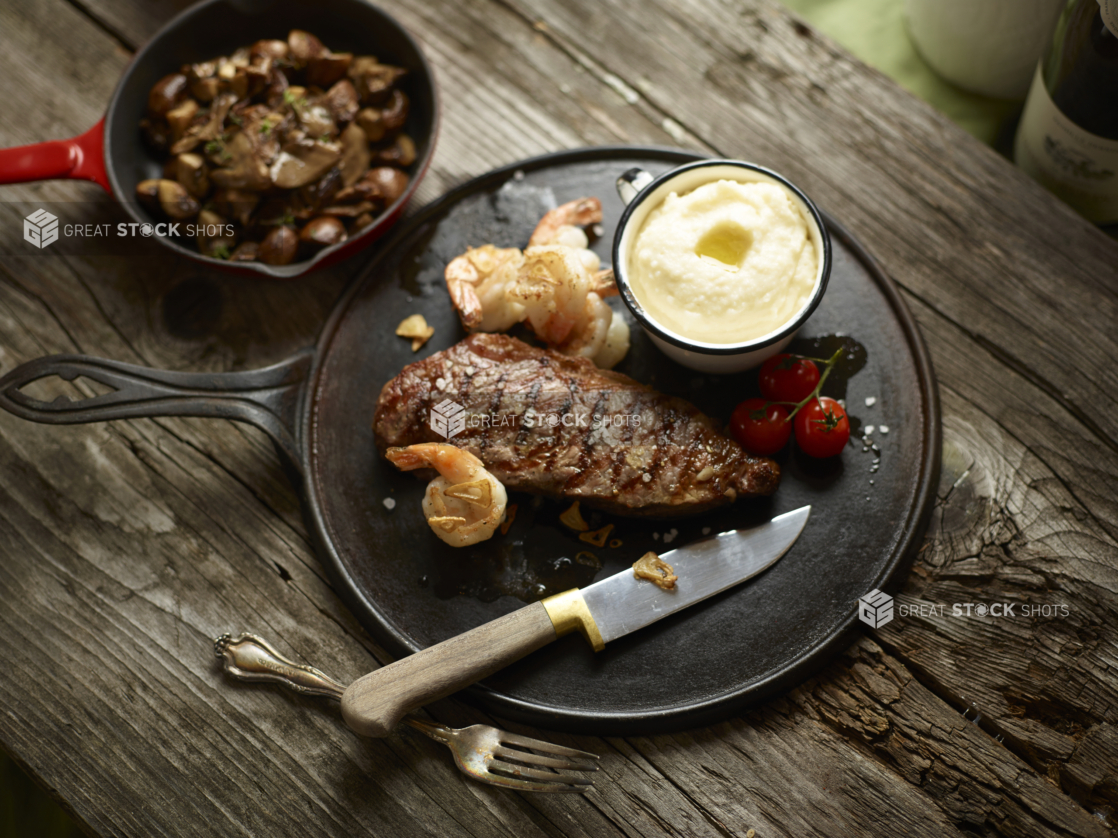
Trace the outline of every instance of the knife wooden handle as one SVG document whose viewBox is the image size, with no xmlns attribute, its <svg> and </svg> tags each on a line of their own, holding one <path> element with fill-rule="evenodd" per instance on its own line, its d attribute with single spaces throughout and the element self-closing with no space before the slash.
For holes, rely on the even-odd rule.
<svg viewBox="0 0 1118 838">
<path fill-rule="evenodd" d="M 408 656 L 358 679 L 345 690 L 341 700 L 341 710 L 346 724 L 358 734 L 374 737 L 385 737 L 395 728 L 405 714 L 426 704 L 451 694 L 486 677 L 556 639 L 556 629 L 543 602 L 537 602 L 462 634 Z"/>
</svg>

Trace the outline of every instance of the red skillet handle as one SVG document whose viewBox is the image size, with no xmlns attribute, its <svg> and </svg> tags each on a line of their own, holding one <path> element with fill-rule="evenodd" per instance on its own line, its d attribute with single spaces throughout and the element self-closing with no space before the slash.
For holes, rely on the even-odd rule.
<svg viewBox="0 0 1118 838">
<path fill-rule="evenodd" d="M 0 185 L 54 179 L 80 179 L 92 181 L 111 193 L 105 166 L 103 141 L 104 123 L 104 118 L 85 133 L 72 139 L 50 141 L 6 149 L 0 149 Z"/>
</svg>

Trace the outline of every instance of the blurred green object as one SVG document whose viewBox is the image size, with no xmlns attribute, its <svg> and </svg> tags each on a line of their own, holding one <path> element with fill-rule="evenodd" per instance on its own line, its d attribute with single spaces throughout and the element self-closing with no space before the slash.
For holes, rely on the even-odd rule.
<svg viewBox="0 0 1118 838">
<path fill-rule="evenodd" d="M 837 42 L 862 61 L 889 76 L 907 90 L 930 104 L 974 136 L 989 145 L 1000 145 L 1009 120 L 1017 116 L 1021 103 L 985 97 L 962 90 L 937 76 L 916 51 L 905 29 L 903 0 L 784 0 L 786 5 L 813 26 Z"/>
<path fill-rule="evenodd" d="M 0 750 L 0 838 L 81 838 L 82 832 L 50 796 L 19 768 L 4 751 Z"/>
</svg>

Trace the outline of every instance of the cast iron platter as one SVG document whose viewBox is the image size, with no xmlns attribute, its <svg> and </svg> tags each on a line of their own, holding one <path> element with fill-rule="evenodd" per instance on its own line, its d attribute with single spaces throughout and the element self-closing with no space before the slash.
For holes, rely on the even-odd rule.
<svg viewBox="0 0 1118 838">
<path fill-rule="evenodd" d="M 819 358 L 847 349 L 823 393 L 845 399 L 854 433 L 845 453 L 831 461 L 813 461 L 792 450 L 777 456 L 785 477 L 774 498 L 750 500 L 690 520 L 636 521 L 587 512 L 592 529 L 612 522 L 611 546 L 593 548 L 557 521 L 564 505 L 512 494 L 518 513 L 508 533 L 463 551 L 446 547 L 430 533 L 419 507 L 425 484 L 395 470 L 376 450 L 370 427 L 379 391 L 404 365 L 449 347 L 465 336 L 446 294 L 443 267 L 470 245 L 524 246 L 540 215 L 559 203 L 591 194 L 603 200 L 604 230 L 592 245 L 607 263 L 614 223 L 622 215 L 613 180 L 633 165 L 655 173 L 697 158 L 681 150 L 638 147 L 601 147 L 554 153 L 500 169 L 461 185 L 402 224 L 336 306 L 315 348 L 268 369 L 215 375 L 162 372 L 80 356 L 56 356 L 26 363 L 0 380 L 0 406 L 31 420 L 62 423 L 169 414 L 218 416 L 252 422 L 270 433 L 296 480 L 322 562 L 349 608 L 383 646 L 398 656 L 426 647 L 548 595 L 627 568 L 646 551 L 676 548 L 712 532 L 751 525 L 808 503 L 814 508 L 808 526 L 792 550 L 772 569 L 748 583 L 615 642 L 596 655 L 579 635 L 565 637 L 462 694 L 499 716 L 546 728 L 611 735 L 649 734 L 708 724 L 797 684 L 852 639 L 859 596 L 898 583 L 919 545 L 933 504 L 940 458 L 940 424 L 936 386 L 927 350 L 894 284 L 839 225 L 827 218 L 834 245 L 830 289 L 790 349 Z M 756 373 L 716 377 L 681 368 L 660 353 L 631 319 L 632 349 L 617 370 L 689 401 L 724 422 L 736 403 L 757 393 Z M 36 402 L 18 388 L 51 374 L 88 376 L 116 388 L 115 392 L 78 402 Z M 418 353 L 393 332 L 403 317 L 420 312 L 437 331 Z M 865 426 L 874 425 L 875 450 L 859 441 Z"/>
</svg>

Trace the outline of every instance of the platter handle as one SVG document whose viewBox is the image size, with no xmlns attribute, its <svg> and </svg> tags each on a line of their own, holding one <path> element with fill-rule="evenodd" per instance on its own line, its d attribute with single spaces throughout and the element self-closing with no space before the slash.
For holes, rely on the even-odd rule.
<svg viewBox="0 0 1118 838">
<path fill-rule="evenodd" d="M 315 351 L 309 347 L 275 365 L 253 370 L 219 373 L 202 373 L 159 370 L 85 355 L 53 355 L 26 362 L 0 378 L 0 408 L 24 419 L 47 424 L 77 424 L 119 419 L 182 416 L 222 418 L 250 423 L 266 432 L 297 469 L 302 462 L 294 428 L 302 392 Z M 109 392 L 75 401 L 64 395 L 46 403 L 21 391 L 33 382 L 55 376 L 70 382 L 82 377 L 112 388 Z"/>
</svg>

